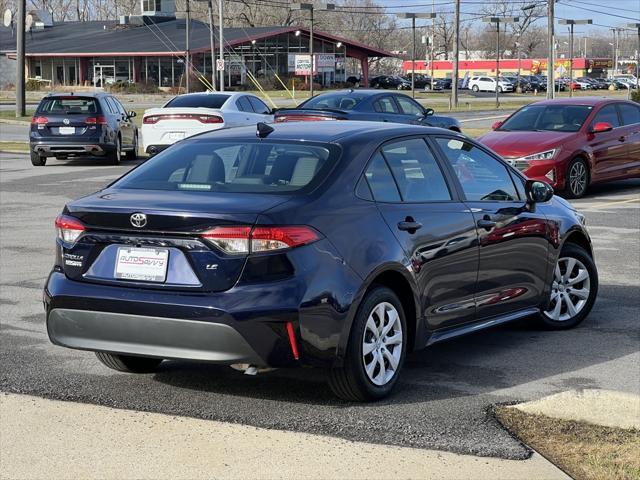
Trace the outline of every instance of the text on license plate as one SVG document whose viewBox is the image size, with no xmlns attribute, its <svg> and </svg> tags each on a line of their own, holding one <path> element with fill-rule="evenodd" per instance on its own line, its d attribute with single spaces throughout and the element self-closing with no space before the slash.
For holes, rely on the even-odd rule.
<svg viewBox="0 0 640 480">
<path fill-rule="evenodd" d="M 139 280 L 153 282 L 165 282 L 167 269 L 168 264 L 169 250 L 160 248 L 141 248 L 119 247 L 117 254 L 115 272 L 115 278 L 130 280 Z"/>
<path fill-rule="evenodd" d="M 59 127 L 59 133 L 62 135 L 66 135 L 75 134 L 75 127 Z"/>
<path fill-rule="evenodd" d="M 185 137 L 185 133 L 183 132 L 170 132 L 169 134 L 169 138 L 174 141 L 178 141 L 184 139 Z"/>
</svg>

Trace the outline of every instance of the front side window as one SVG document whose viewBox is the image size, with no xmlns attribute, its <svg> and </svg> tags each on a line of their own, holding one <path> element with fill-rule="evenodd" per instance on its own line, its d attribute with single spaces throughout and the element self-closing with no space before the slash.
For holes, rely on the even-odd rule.
<svg viewBox="0 0 640 480">
<path fill-rule="evenodd" d="M 112 187 L 126 189 L 175 190 L 202 192 L 277 193 L 291 193 L 305 190 L 319 184 L 328 174 L 337 159 L 339 149 L 332 146 L 268 142 L 264 141 L 258 142 L 250 141 L 243 144 L 218 142 L 185 142 L 179 143 L 154 157 L 116 182 Z"/>
<path fill-rule="evenodd" d="M 484 151 L 467 141 L 456 138 L 447 138 L 439 137 L 437 142 L 454 171 L 461 185 L 466 198 L 471 201 L 517 201 L 519 198 L 513 182 L 506 166 Z"/>
<path fill-rule="evenodd" d="M 619 127 L 620 123 L 616 107 L 614 104 L 605 106 L 597 112 L 592 123 L 592 125 L 603 122 L 611 124 L 615 128 Z"/>
<path fill-rule="evenodd" d="M 448 201 L 451 197 L 445 179 L 431 151 L 422 139 L 411 139 L 387 144 L 381 148 L 381 152 L 391 170 L 403 201 L 411 202 Z"/>
<path fill-rule="evenodd" d="M 399 113 L 398 109 L 392 97 L 387 96 L 379 99 L 374 102 L 374 111 L 381 113 L 386 113 L 395 114 Z"/>
<path fill-rule="evenodd" d="M 401 108 L 403 113 L 409 115 L 422 115 L 424 112 L 423 108 L 418 104 L 409 98 L 401 95 L 397 95 L 396 99 Z"/>
</svg>

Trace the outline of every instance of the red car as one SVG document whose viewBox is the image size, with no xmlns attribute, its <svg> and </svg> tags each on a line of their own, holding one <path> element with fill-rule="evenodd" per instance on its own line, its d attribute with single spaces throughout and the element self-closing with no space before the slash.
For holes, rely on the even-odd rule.
<svg viewBox="0 0 640 480">
<path fill-rule="evenodd" d="M 574 198 L 583 196 L 589 185 L 594 183 L 629 178 L 640 178 L 640 105 L 630 101 L 592 97 L 546 100 L 527 105 L 514 113 L 504 121 L 493 124 L 493 131 L 478 139 L 530 178 L 546 181 L 566 196 Z"/>
</svg>

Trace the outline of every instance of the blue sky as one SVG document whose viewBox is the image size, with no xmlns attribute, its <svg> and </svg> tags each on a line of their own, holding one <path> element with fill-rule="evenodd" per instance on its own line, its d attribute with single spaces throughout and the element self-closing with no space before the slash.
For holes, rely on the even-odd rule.
<svg viewBox="0 0 640 480">
<path fill-rule="evenodd" d="M 640 22 L 640 0 L 560 0 L 556 5 L 556 17 L 560 18 L 583 19 L 592 19 L 595 25 L 587 27 L 583 26 L 579 27 L 582 32 L 591 29 L 605 30 L 609 27 L 618 26 L 624 26 L 628 23 Z M 436 4 L 436 10 L 453 11 L 453 0 L 379 0 L 390 12 L 413 11 L 421 11 L 430 12 L 432 4 Z M 461 0 L 461 12 L 468 14 L 479 14 L 484 6 L 495 2 L 497 0 Z M 512 4 L 525 6 L 537 3 L 546 4 L 546 0 L 512 0 Z M 544 23 L 544 18 L 538 21 Z"/>
</svg>

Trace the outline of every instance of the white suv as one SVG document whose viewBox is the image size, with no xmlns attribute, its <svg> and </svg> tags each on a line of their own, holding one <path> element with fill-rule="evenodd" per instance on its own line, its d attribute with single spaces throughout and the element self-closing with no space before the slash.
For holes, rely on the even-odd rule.
<svg viewBox="0 0 640 480">
<path fill-rule="evenodd" d="M 496 92 L 496 79 L 486 76 L 475 76 L 470 79 L 469 83 L 469 87 L 472 91 L 476 92 L 481 91 L 485 91 Z M 510 82 L 503 80 L 499 80 L 498 83 L 497 89 L 499 93 L 508 92 L 512 92 L 514 87 Z"/>
</svg>

